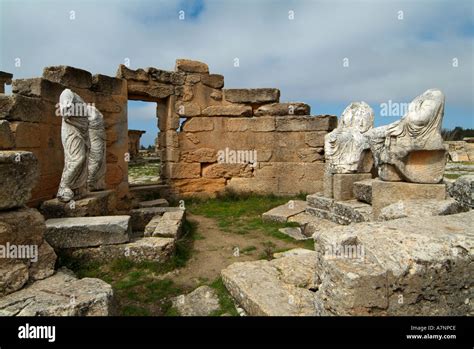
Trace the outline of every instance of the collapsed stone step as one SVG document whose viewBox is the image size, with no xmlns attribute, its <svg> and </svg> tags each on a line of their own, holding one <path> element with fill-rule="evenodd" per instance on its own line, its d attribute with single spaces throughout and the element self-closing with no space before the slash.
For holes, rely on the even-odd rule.
<svg viewBox="0 0 474 349">
<path fill-rule="evenodd" d="M 311 238 L 303 234 L 302 229 L 299 227 L 286 227 L 284 228 L 280 228 L 279 231 L 280 232 L 296 240 L 300 241 L 309 239 Z"/>
<path fill-rule="evenodd" d="M 124 243 L 129 241 L 131 231 L 130 220 L 130 216 L 109 216 L 87 217 L 55 218 L 46 221 L 46 227 L 45 238 L 52 247 L 56 249 L 87 247 L 93 247 L 97 246 Z"/>
<path fill-rule="evenodd" d="M 61 255 L 82 261 L 88 261 L 109 262 L 115 259 L 126 259 L 135 262 L 152 261 L 162 263 L 168 260 L 173 254 L 175 247 L 175 240 L 171 238 L 151 237 L 134 238 L 130 242 L 122 244 L 104 245 L 97 247 L 92 247 L 76 249 L 65 249 L 61 250 Z"/>
<path fill-rule="evenodd" d="M 265 221 L 270 221 L 283 223 L 288 221 L 289 218 L 305 211 L 307 204 L 304 200 L 290 200 L 288 203 L 278 206 L 262 214 L 262 219 Z"/>
<path fill-rule="evenodd" d="M 35 282 L 19 291 L 10 294 L 4 297 L 0 298 L 0 316 L 105 316 L 112 315 L 112 305 L 113 291 L 111 285 L 99 279 L 89 278 L 77 279 L 74 274 L 66 269 L 63 269 L 58 271 L 52 276 L 40 281 Z"/>
<path fill-rule="evenodd" d="M 181 316 L 210 316 L 214 312 L 220 309 L 219 297 L 214 289 L 205 285 L 197 288 L 189 294 L 184 295 L 180 295 L 172 299 L 173 306 Z"/>
<path fill-rule="evenodd" d="M 310 237 L 316 232 L 322 230 L 326 230 L 331 228 L 338 225 L 337 224 L 329 220 L 316 217 L 310 214 L 305 211 L 294 216 L 288 217 L 288 222 L 293 222 L 299 224 L 302 231 L 303 235 Z"/>
<path fill-rule="evenodd" d="M 184 209 L 178 211 L 170 212 L 166 212 L 161 216 L 156 216 L 149 222 L 145 228 L 144 234 L 145 236 L 164 237 L 174 238 L 172 239 L 176 240 L 181 237 L 183 231 L 182 226 L 184 221 L 185 213 Z"/>
<path fill-rule="evenodd" d="M 313 316 L 317 314 L 314 305 L 314 294 L 311 290 L 316 283 L 315 274 L 316 255 L 313 250 L 305 253 L 285 256 L 271 261 L 262 260 L 250 262 L 238 262 L 233 264 L 221 271 L 222 280 L 227 289 L 240 306 L 251 316 Z"/>
<path fill-rule="evenodd" d="M 306 212 L 316 217 L 327 219 L 338 224 L 345 225 L 352 223 L 363 222 L 367 222 L 372 220 L 372 207 L 368 204 L 357 200 L 337 201 L 331 198 L 326 197 L 319 193 L 308 195 L 307 200 L 309 206 L 306 210 Z"/>
<path fill-rule="evenodd" d="M 162 199 L 151 200 L 147 201 L 143 201 L 139 202 L 139 206 L 140 208 L 157 207 L 169 207 L 169 203 L 166 199 L 160 198 Z"/>
<path fill-rule="evenodd" d="M 157 197 L 165 197 L 170 190 L 170 186 L 165 184 L 156 184 L 152 185 L 139 185 L 135 186 L 131 185 L 130 190 L 131 195 L 140 201 L 147 201 L 150 196 Z"/>
<path fill-rule="evenodd" d="M 317 256 L 316 271 L 318 282 L 315 303 L 318 315 L 396 315 L 451 316 L 468 315 L 473 313 L 472 304 L 474 269 L 472 265 L 472 248 L 474 244 L 474 211 L 454 215 L 404 218 L 385 222 L 376 222 L 361 223 L 348 227 L 340 226 L 327 231 L 322 231 L 314 235 Z"/>
<path fill-rule="evenodd" d="M 143 233 L 147 225 L 153 218 L 157 216 L 162 216 L 166 212 L 178 212 L 183 210 L 178 207 L 148 207 L 144 208 L 141 208 L 130 210 L 132 231 L 137 232 Z"/>
</svg>

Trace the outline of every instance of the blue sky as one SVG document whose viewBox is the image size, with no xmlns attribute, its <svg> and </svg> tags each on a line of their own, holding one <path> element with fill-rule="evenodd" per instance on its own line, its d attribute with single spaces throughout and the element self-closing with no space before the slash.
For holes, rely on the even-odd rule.
<svg viewBox="0 0 474 349">
<path fill-rule="evenodd" d="M 165 0 L 147 1 L 86 1 L 0 0 L 0 70 L 11 72 L 17 78 L 40 76 L 44 66 L 64 64 L 114 76 L 118 66 L 129 58 L 131 68 L 155 67 L 172 71 L 176 58 L 191 58 L 209 63 L 210 72 L 224 74 L 226 87 L 280 87 L 282 101 L 302 101 L 311 105 L 313 114 L 339 114 L 352 101 L 366 101 L 375 109 L 377 126 L 399 119 L 380 115 L 380 104 L 389 102 L 408 102 L 428 88 L 440 88 L 446 95 L 444 127 L 451 128 L 458 126 L 474 128 L 474 13 L 474 2 L 470 0 L 381 1 L 377 0 L 353 1 L 284 0 L 186 1 Z M 148 132 L 142 138 L 145 145 L 153 143 L 156 131 L 155 105 L 129 102 L 129 128 L 144 129 Z M 234 67 L 234 58 L 239 58 L 240 67 Z M 15 66 L 16 58 L 21 58 L 21 66 Z M 180 11 L 184 11 L 185 19 L 179 20 Z M 293 11 L 294 19 L 289 19 L 289 11 Z M 342 66 L 346 57 L 350 66 Z M 452 65 L 456 58 L 458 67 Z"/>
</svg>

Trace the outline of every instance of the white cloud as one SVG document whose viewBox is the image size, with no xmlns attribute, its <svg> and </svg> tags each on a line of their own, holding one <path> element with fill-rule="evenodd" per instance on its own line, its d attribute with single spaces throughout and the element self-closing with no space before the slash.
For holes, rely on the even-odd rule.
<svg viewBox="0 0 474 349">
<path fill-rule="evenodd" d="M 474 90 L 472 6 L 472 1 L 458 1 L 455 5 L 448 1 L 427 2 L 377 1 L 205 1 L 205 9 L 197 19 L 178 20 L 179 6 L 173 1 L 144 2 L 131 0 L 114 2 L 46 1 L 18 1 L 2 3 L 1 69 L 14 73 L 16 77 L 40 76 L 43 66 L 65 64 L 114 76 L 118 65 L 129 57 L 133 68 L 152 66 L 164 69 L 173 69 L 175 58 L 197 59 L 208 63 L 212 72 L 224 74 L 227 87 L 279 87 L 282 91 L 282 100 L 316 101 L 316 103 L 348 103 L 353 100 L 364 100 L 370 103 L 379 103 L 390 99 L 399 101 L 410 100 L 428 88 L 439 87 L 446 93 L 447 102 L 460 107 L 473 109 L 472 98 Z M 18 69 L 13 66 L 14 57 L 22 58 L 22 67 Z M 459 59 L 459 68 L 453 68 L 450 63 L 455 56 Z M 295 21 L 288 20 L 288 10 L 295 10 Z M 350 67 L 345 68 L 341 65 L 344 57 L 349 58 Z M 239 57 L 240 67 L 234 69 L 232 60 Z M 76 11 L 76 20 L 69 20 L 69 11 Z M 405 18 L 401 21 L 396 18 L 401 9 Z M 313 112 L 324 113 L 315 104 Z"/>
</svg>

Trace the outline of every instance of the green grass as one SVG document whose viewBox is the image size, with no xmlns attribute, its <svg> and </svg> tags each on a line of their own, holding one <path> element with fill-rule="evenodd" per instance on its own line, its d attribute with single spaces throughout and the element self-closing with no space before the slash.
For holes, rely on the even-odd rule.
<svg viewBox="0 0 474 349">
<path fill-rule="evenodd" d="M 233 299 L 225 287 L 221 278 L 218 278 L 212 282 L 209 286 L 215 290 L 217 294 L 219 299 L 220 309 L 212 313 L 211 316 L 220 316 L 224 314 L 227 314 L 231 316 L 239 316 L 239 315 L 234 305 Z"/>
<path fill-rule="evenodd" d="M 457 174 L 445 173 L 444 176 L 445 177 L 449 179 L 456 179 L 465 174 Z"/>
<path fill-rule="evenodd" d="M 159 276 L 168 272 L 185 266 L 187 262 L 191 257 L 193 240 L 195 240 L 196 226 L 189 222 L 184 222 L 185 235 L 176 242 L 176 249 L 174 255 L 166 263 L 159 263 L 150 261 L 134 262 L 128 259 L 116 259 L 106 263 L 102 263 L 73 259 L 63 255 L 59 257 L 59 264 L 73 270 L 79 278 L 89 277 L 102 279 L 112 285 L 117 305 L 117 315 L 129 316 L 152 315 L 169 315 L 173 313 L 171 309 L 171 298 L 184 292 L 171 280 Z"/>
<path fill-rule="evenodd" d="M 143 164 L 129 164 L 128 169 L 128 173 L 129 177 L 134 178 L 136 178 L 144 176 L 159 176 L 160 172 L 160 168 L 161 164 L 159 163 L 145 163 Z"/>
<path fill-rule="evenodd" d="M 254 195 L 236 196 L 231 194 L 226 196 L 222 196 L 215 199 L 201 200 L 190 200 L 186 202 L 186 208 L 190 213 L 215 219 L 220 229 L 226 232 L 244 235 L 253 232 L 260 233 L 264 235 L 273 237 L 299 246 L 304 248 L 313 249 L 313 240 L 297 241 L 277 230 L 284 227 L 298 227 L 298 223 L 288 223 L 264 222 L 261 217 L 263 213 L 277 206 L 284 204 L 289 200 L 294 198 L 271 196 L 258 196 Z M 305 195 L 301 193 L 300 197 Z"/>
</svg>

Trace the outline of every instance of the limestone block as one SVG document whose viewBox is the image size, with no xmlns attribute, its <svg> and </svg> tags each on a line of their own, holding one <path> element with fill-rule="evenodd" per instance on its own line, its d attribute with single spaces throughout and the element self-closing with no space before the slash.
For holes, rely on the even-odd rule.
<svg viewBox="0 0 474 349">
<path fill-rule="evenodd" d="M 201 74 L 186 74 L 185 79 L 185 84 L 188 85 L 192 85 L 196 84 L 201 81 Z"/>
<path fill-rule="evenodd" d="M 168 147 L 163 149 L 162 149 L 160 153 L 161 153 L 161 161 L 165 162 L 166 161 L 175 162 L 179 162 L 180 158 L 180 150 L 177 148 L 172 147 Z M 190 162 L 194 162 L 196 161 L 192 161 Z"/>
<path fill-rule="evenodd" d="M 176 61 L 175 70 L 177 71 L 181 71 L 189 73 L 200 73 L 204 74 L 209 73 L 209 70 L 208 65 L 202 62 L 185 59 L 177 59 Z"/>
<path fill-rule="evenodd" d="M 354 196 L 357 200 L 371 204 L 372 202 L 372 185 L 375 180 L 376 182 L 376 179 L 367 179 L 362 181 L 354 182 L 353 185 L 353 194 Z"/>
<path fill-rule="evenodd" d="M 131 218 L 130 223 L 133 232 L 143 232 L 148 223 L 156 216 L 161 216 L 166 212 L 177 211 L 181 209 L 177 207 L 149 207 L 147 208 L 142 208 L 134 209 L 130 211 Z"/>
<path fill-rule="evenodd" d="M 134 70 L 130 69 L 124 65 L 120 64 L 115 77 L 128 80 L 141 81 L 145 82 L 149 81 L 149 76 L 147 72 L 144 71 L 146 70 L 140 69 Z"/>
<path fill-rule="evenodd" d="M 223 191 L 226 185 L 226 180 L 223 178 L 214 179 L 210 178 L 199 178 L 195 179 L 177 179 L 172 182 L 172 187 L 177 191 L 184 196 L 214 197 L 216 193 Z"/>
<path fill-rule="evenodd" d="M 71 202 L 65 203 L 58 200 L 57 198 L 45 201 L 40 205 L 40 211 L 47 219 L 51 218 L 72 217 L 101 216 L 106 216 L 114 213 L 117 198 L 114 190 L 104 190 L 106 191 L 91 192 L 85 197 Z"/>
<path fill-rule="evenodd" d="M 0 95 L 0 119 L 4 119 L 12 121 L 39 122 L 44 121 L 47 116 L 46 110 L 43 103 L 40 98 L 27 97 L 20 94 L 15 95 Z M 58 119 L 60 121 L 59 116 Z"/>
<path fill-rule="evenodd" d="M 48 219 L 46 222 L 46 229 L 45 238 L 52 247 L 56 249 L 68 248 L 89 247 L 104 245 L 124 243 L 129 241 L 129 234 L 131 233 L 130 216 L 98 216 L 96 217 L 82 217 L 62 218 Z"/>
<path fill-rule="evenodd" d="M 203 166 L 202 171 L 202 177 L 207 178 L 221 178 L 244 177 L 253 177 L 253 168 L 251 164 L 246 164 L 238 163 L 234 164 L 224 163 L 217 163 Z"/>
<path fill-rule="evenodd" d="M 219 298 L 215 290 L 208 286 L 204 285 L 197 288 L 189 294 L 185 295 L 181 295 L 172 299 L 173 306 L 178 312 L 182 316 L 210 316 L 214 312 L 220 310 L 220 305 Z"/>
<path fill-rule="evenodd" d="M 169 163 L 169 174 L 168 178 L 174 179 L 193 178 L 199 178 L 201 175 L 201 165 L 198 163 Z"/>
<path fill-rule="evenodd" d="M 317 259 L 311 253 L 297 256 L 288 256 L 269 261 L 239 262 L 232 264 L 221 272 L 222 279 L 227 289 L 240 306 L 251 316 L 310 316 L 317 315 L 313 300 L 314 296 L 310 290 L 314 283 L 314 266 Z"/>
<path fill-rule="evenodd" d="M 19 207 L 25 204 L 31 198 L 31 190 L 36 184 L 38 177 L 38 165 L 36 157 L 33 153 L 24 151 L 0 151 L 0 210 Z"/>
<path fill-rule="evenodd" d="M 200 106 L 195 103 L 189 102 L 182 102 L 178 101 L 175 106 L 175 110 L 177 114 L 181 117 L 191 117 L 200 116 L 201 114 L 201 110 Z"/>
<path fill-rule="evenodd" d="M 255 116 L 275 116 L 296 115 L 310 115 L 310 106 L 304 103 L 298 102 L 293 102 L 291 103 L 277 103 L 267 104 L 259 107 L 255 112 Z"/>
<path fill-rule="evenodd" d="M 113 291 L 111 286 L 105 282 L 99 279 L 89 278 L 77 279 L 71 272 L 67 270 L 59 270 L 56 274 L 43 280 L 38 281 L 23 289 L 0 299 L 0 316 L 106 316 L 111 315 Z M 70 301 L 74 298 L 74 302 Z"/>
<path fill-rule="evenodd" d="M 207 107 L 202 110 L 202 114 L 205 116 L 235 116 L 239 117 L 246 116 L 252 116 L 252 109 L 250 106 L 242 105 L 216 105 Z"/>
<path fill-rule="evenodd" d="M 228 180 L 226 188 L 227 188 L 233 192 L 240 193 L 253 193 L 261 195 L 273 193 L 278 195 L 278 178 L 267 177 L 257 178 L 244 178 L 234 177 Z"/>
<path fill-rule="evenodd" d="M 278 206 L 262 214 L 262 221 L 270 221 L 283 223 L 287 222 L 289 218 L 305 211 L 307 207 L 306 201 L 298 200 L 290 200 L 289 202 L 283 205 Z"/>
<path fill-rule="evenodd" d="M 122 79 L 100 74 L 92 75 L 92 85 L 91 89 L 94 91 L 106 94 L 117 95 L 121 95 L 126 93 L 126 82 Z M 101 110 L 104 110 L 100 106 L 96 106 Z"/>
<path fill-rule="evenodd" d="M 8 121 L 4 120 L 0 120 L 0 150 L 4 150 L 11 149 L 15 147 L 15 140 L 10 128 L 10 124 Z"/>
<path fill-rule="evenodd" d="M 276 131 L 288 132 L 289 131 L 330 131 L 336 127 L 337 123 L 337 117 L 330 115 L 321 115 L 317 116 L 303 116 L 281 117 L 276 117 Z"/>
<path fill-rule="evenodd" d="M 13 80 L 12 87 L 12 92 L 15 94 L 20 94 L 24 96 L 31 97 L 40 97 L 54 103 L 58 102 L 60 94 L 61 94 L 64 88 L 61 84 L 42 78 L 32 78 L 30 79 L 19 79 Z"/>
<path fill-rule="evenodd" d="M 213 118 L 204 117 L 200 117 L 198 118 L 192 118 L 188 120 L 186 120 L 182 126 L 183 131 L 188 132 L 195 132 L 210 131 L 214 130 L 214 122 Z"/>
<path fill-rule="evenodd" d="M 378 217 L 379 220 L 389 220 L 401 218 L 412 217 L 434 216 L 441 215 L 447 215 L 459 213 L 467 211 L 469 209 L 463 206 L 454 199 L 450 198 L 445 200 L 422 199 L 420 200 L 402 200 L 382 208 Z"/>
<path fill-rule="evenodd" d="M 4 259 L 0 260 L 0 296 L 4 296 L 16 291 L 20 290 L 27 282 L 29 277 L 28 268 L 28 264 L 22 260 L 10 259 Z"/>
<path fill-rule="evenodd" d="M 224 99 L 229 102 L 236 103 L 245 103 L 258 104 L 279 102 L 280 92 L 278 89 L 268 88 L 259 88 L 257 89 L 224 89 Z"/>
<path fill-rule="evenodd" d="M 462 206 L 474 208 L 474 175 L 464 175 L 457 178 L 453 185 L 449 187 L 449 195 L 458 201 Z"/>
<path fill-rule="evenodd" d="M 16 121 L 15 122 L 11 122 L 10 127 L 15 139 L 16 147 L 21 148 L 33 148 L 40 147 L 40 125 L 36 123 Z"/>
<path fill-rule="evenodd" d="M 324 152 L 323 148 L 303 148 L 305 149 L 300 149 L 297 151 L 297 155 L 300 161 L 303 162 L 309 162 L 324 161 Z"/>
<path fill-rule="evenodd" d="M 176 131 L 170 130 L 168 131 L 159 133 L 159 143 L 162 147 L 169 148 L 167 147 L 178 148 L 179 146 L 178 134 Z"/>
<path fill-rule="evenodd" d="M 105 245 L 98 247 L 81 248 L 62 251 L 62 254 L 67 255 L 77 260 L 103 262 L 109 262 L 115 259 L 126 259 L 138 263 L 146 261 L 150 261 L 162 263 L 167 261 L 172 255 L 175 248 L 174 239 L 170 238 L 154 237 L 142 237 L 133 239 L 129 242 L 123 244 Z"/>
<path fill-rule="evenodd" d="M 92 85 L 92 76 L 90 72 L 80 69 L 69 66 L 55 66 L 45 67 L 43 70 L 43 78 L 44 78 L 53 82 L 59 83 L 68 87 L 75 87 L 89 89 Z"/>
<path fill-rule="evenodd" d="M 166 199 L 162 198 L 160 199 L 151 200 L 143 201 L 139 202 L 139 206 L 140 208 L 157 207 L 167 207 L 169 206 L 169 202 Z"/>
<path fill-rule="evenodd" d="M 35 262 L 30 264 L 29 273 L 29 277 L 32 281 L 44 279 L 54 274 L 55 269 L 55 265 L 57 257 L 55 252 L 53 248 L 44 240 L 38 249 L 38 260 Z"/>
<path fill-rule="evenodd" d="M 378 180 L 373 182 L 372 187 L 372 202 L 374 217 L 377 219 L 382 209 L 383 208 L 389 205 L 397 202 L 401 200 L 420 199 L 425 199 L 446 200 L 446 184 L 425 184 L 401 182 L 387 182 Z"/>
<path fill-rule="evenodd" d="M 357 230 L 353 225 L 345 227 L 338 227 L 315 234 L 315 250 L 318 256 L 315 270 L 320 280 L 315 296 L 318 315 L 359 315 L 386 316 L 403 315 L 444 316 L 467 315 L 471 312 L 470 299 L 472 295 L 472 281 L 474 271 L 471 266 L 473 239 L 472 228 L 474 211 L 454 215 L 404 218 L 385 222 L 357 224 Z"/>
<path fill-rule="evenodd" d="M 201 82 L 205 85 L 213 88 L 220 89 L 224 87 L 224 77 L 223 75 L 215 74 L 211 74 L 209 75 L 202 75 L 201 78 Z"/>
<path fill-rule="evenodd" d="M 343 174 L 334 174 L 333 179 L 333 195 L 334 199 L 338 201 L 349 200 L 354 198 L 353 189 L 353 183 L 356 182 L 372 178 L 372 175 L 369 173 L 347 173 Z"/>
<path fill-rule="evenodd" d="M 168 97 L 174 93 L 174 87 L 171 85 L 159 83 L 145 83 L 131 81 L 127 83 L 128 90 L 128 94 L 134 96 L 142 96 L 146 98 L 157 99 L 162 99 Z M 139 99 L 138 97 L 133 99 Z"/>
<path fill-rule="evenodd" d="M 170 83 L 174 85 L 183 85 L 185 80 L 185 74 L 181 72 L 174 72 L 162 70 L 151 67 L 145 69 L 145 72 L 147 72 L 151 79 L 158 82 L 165 83 Z"/>
<path fill-rule="evenodd" d="M 225 126 L 227 131 L 232 132 L 242 132 L 246 131 L 261 132 L 271 132 L 275 130 L 275 118 L 271 117 L 261 117 L 257 118 L 251 117 L 253 118 L 230 118 L 225 121 Z"/>
<path fill-rule="evenodd" d="M 327 133 L 328 132 L 322 131 L 317 131 L 313 132 L 306 132 L 304 136 L 305 138 L 305 144 L 311 147 L 323 147 L 324 145 L 324 138 Z"/>
<path fill-rule="evenodd" d="M 180 238 L 183 232 L 182 226 L 184 217 L 184 210 L 179 211 L 171 212 L 165 212 L 160 218 L 157 222 L 155 228 L 151 234 L 151 236 L 156 237 L 163 237 L 172 238 L 176 240 Z"/>
<path fill-rule="evenodd" d="M 212 163 L 217 161 L 217 152 L 215 149 L 209 148 L 198 148 L 198 149 L 190 151 L 182 152 L 180 157 L 180 161 L 184 162 L 207 163 Z"/>
</svg>

